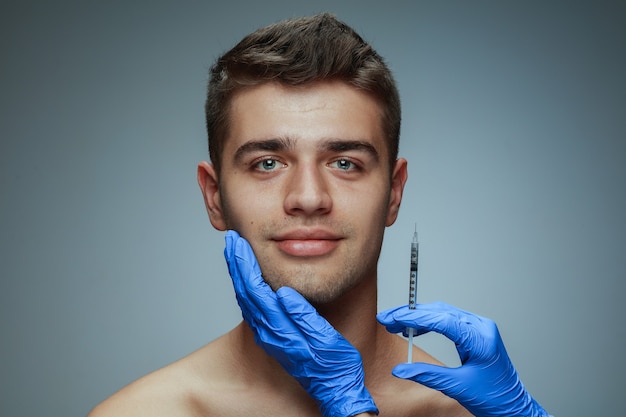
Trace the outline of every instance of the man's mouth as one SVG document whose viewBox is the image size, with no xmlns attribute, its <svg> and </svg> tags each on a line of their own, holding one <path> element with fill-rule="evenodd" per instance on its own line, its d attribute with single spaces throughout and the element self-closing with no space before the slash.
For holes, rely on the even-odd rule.
<svg viewBox="0 0 626 417">
<path fill-rule="evenodd" d="M 338 247 L 341 237 L 335 233 L 331 231 L 323 229 L 297 229 L 280 234 L 272 239 L 277 243 L 277 245 L 280 251 L 288 255 L 296 257 L 316 257 L 328 255 Z"/>
</svg>

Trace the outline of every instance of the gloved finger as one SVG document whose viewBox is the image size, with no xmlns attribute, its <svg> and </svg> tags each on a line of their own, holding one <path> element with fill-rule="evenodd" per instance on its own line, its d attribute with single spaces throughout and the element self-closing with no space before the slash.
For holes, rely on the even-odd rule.
<svg viewBox="0 0 626 417">
<path fill-rule="evenodd" d="M 447 332 L 452 333 L 448 336 L 454 335 L 454 323 L 457 321 L 480 322 L 480 318 L 473 314 L 441 302 L 426 304 L 417 304 L 415 309 L 409 309 L 407 305 L 394 308 L 378 313 L 377 318 L 379 322 L 387 327 L 390 332 L 399 333 L 403 328 L 410 327 L 427 332 L 432 330 L 447 336 Z"/>
<path fill-rule="evenodd" d="M 376 317 L 379 322 L 386 327 L 386 330 L 391 333 L 401 333 L 405 336 L 407 336 L 406 332 L 408 327 L 415 329 L 414 335 L 420 335 L 432 331 L 428 329 L 419 329 L 417 324 L 411 319 L 410 324 L 405 324 L 409 322 L 409 320 L 405 315 L 404 310 L 408 310 L 408 305 L 402 306 L 386 310 L 378 313 Z"/>
<path fill-rule="evenodd" d="M 241 238 L 237 232 L 230 230 L 226 232 L 225 241 L 225 247 L 224 254 L 237 299 L 245 319 L 248 321 L 246 318 L 255 307 L 248 295 L 245 285 L 244 280 L 245 275 L 250 273 L 251 268 L 247 267 L 242 272 L 241 268 L 242 266 L 237 260 L 237 256 L 236 251 L 237 245 Z"/>
<path fill-rule="evenodd" d="M 470 356 L 488 356 L 494 349 L 500 339 L 495 322 L 462 310 L 444 303 L 439 302 L 428 304 L 418 304 L 415 309 L 409 309 L 407 305 L 382 312 L 377 315 L 378 320 L 391 332 L 398 333 L 402 331 L 407 327 L 415 328 L 419 334 L 434 331 L 443 335 L 450 339 L 455 343 L 462 362 L 466 361 Z"/>
<path fill-rule="evenodd" d="M 291 319 L 307 337 L 312 342 L 317 342 L 317 344 L 324 344 L 334 343 L 340 336 L 339 334 L 326 319 L 322 317 L 310 303 L 299 293 L 295 289 L 288 287 L 281 287 L 276 293 L 278 300 L 284 311 L 288 314 Z"/>
<path fill-rule="evenodd" d="M 234 270 L 231 274 L 236 293 L 242 296 L 245 300 L 255 304 L 259 308 L 265 308 L 272 304 L 276 299 L 275 294 L 264 280 L 262 274 L 261 270 L 253 251 L 248 242 L 234 231 L 227 231 L 225 255 L 229 266 L 229 271 Z"/>
<path fill-rule="evenodd" d="M 226 244 L 225 255 L 238 301 L 240 305 L 245 320 L 251 324 L 267 326 L 272 323 L 277 323 L 284 315 L 278 303 L 274 292 L 264 280 L 258 263 L 251 247 L 247 241 L 234 231 L 228 231 L 226 235 Z"/>
<path fill-rule="evenodd" d="M 246 322 L 251 323 L 251 318 L 249 312 L 250 306 L 248 306 L 247 296 L 245 295 L 245 291 L 242 280 L 240 278 L 241 275 L 238 268 L 235 258 L 235 244 L 240 237 L 238 233 L 232 230 L 227 230 L 225 237 L 225 244 L 224 255 L 227 265 L 230 277 L 234 288 L 237 301 L 241 309 L 243 318 Z"/>
<path fill-rule="evenodd" d="M 245 291 L 242 280 L 240 279 L 241 275 L 235 257 L 235 249 L 236 243 L 240 238 L 239 234 L 236 231 L 228 230 L 225 236 L 225 244 L 224 255 L 233 284 L 235 292 L 238 296 L 241 294 L 245 294 Z"/>
<path fill-rule="evenodd" d="M 441 392 L 453 398 L 458 398 L 466 389 L 470 382 L 463 374 L 463 368 L 449 368 L 437 365 L 424 363 L 414 363 L 412 364 L 399 364 L 392 370 L 392 374 L 399 378 L 411 380 L 418 383 Z"/>
</svg>

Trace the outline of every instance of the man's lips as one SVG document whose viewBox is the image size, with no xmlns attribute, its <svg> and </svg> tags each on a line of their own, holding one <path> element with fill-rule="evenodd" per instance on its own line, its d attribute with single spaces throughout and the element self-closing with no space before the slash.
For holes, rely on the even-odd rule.
<svg viewBox="0 0 626 417">
<path fill-rule="evenodd" d="M 277 244 L 278 248 L 283 252 L 291 256 L 300 257 L 308 257 L 323 256 L 332 252 L 339 244 L 341 237 L 331 231 L 323 230 L 295 230 L 278 235 L 273 239 Z"/>
</svg>

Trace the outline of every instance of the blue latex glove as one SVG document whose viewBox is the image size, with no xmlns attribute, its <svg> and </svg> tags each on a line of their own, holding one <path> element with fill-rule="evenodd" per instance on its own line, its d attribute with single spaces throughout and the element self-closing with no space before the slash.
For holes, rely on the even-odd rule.
<svg viewBox="0 0 626 417">
<path fill-rule="evenodd" d="M 531 417 L 548 416 L 547 412 L 535 401 L 525 389 L 509 358 L 496 325 L 493 321 L 461 310 L 444 303 L 418 304 L 414 310 L 404 306 L 382 312 L 377 315 L 378 321 L 386 327 L 389 332 L 405 334 L 408 327 L 416 329 L 418 335 L 434 331 L 447 337 L 455 343 L 462 365 L 457 368 L 450 368 L 424 363 L 402 364 L 396 366 L 391 373 L 397 377 L 412 380 L 439 391 L 456 400 L 477 417 L 505 417 L 518 416 Z"/>
<path fill-rule="evenodd" d="M 282 286 L 276 293 L 263 280 L 261 271 L 252 249 L 246 240 L 233 231 L 227 231 L 226 236 L 225 256 L 243 318 L 254 332 L 256 341 L 268 354 L 276 359 L 289 374 L 293 376 L 316 401 L 325 417 L 346 417 L 366 412 L 379 412 L 364 384 L 364 374 L 360 353 L 329 324 L 301 295 L 291 288 Z"/>
</svg>

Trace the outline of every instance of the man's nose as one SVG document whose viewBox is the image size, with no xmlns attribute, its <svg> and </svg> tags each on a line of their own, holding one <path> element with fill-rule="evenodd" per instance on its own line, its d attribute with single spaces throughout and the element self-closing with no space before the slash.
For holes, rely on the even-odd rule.
<svg viewBox="0 0 626 417">
<path fill-rule="evenodd" d="M 327 179 L 324 174 L 322 167 L 307 164 L 293 171 L 287 186 L 287 194 L 284 202 L 285 210 L 288 214 L 295 215 L 319 215 L 328 213 L 332 207 L 332 200 L 329 192 Z"/>
</svg>

